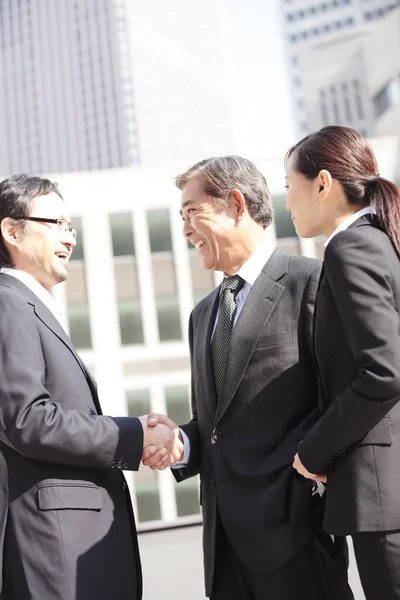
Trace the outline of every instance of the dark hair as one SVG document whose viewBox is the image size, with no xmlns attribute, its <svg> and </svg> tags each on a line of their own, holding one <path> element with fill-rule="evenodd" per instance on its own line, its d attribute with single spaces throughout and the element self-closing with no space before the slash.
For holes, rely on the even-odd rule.
<svg viewBox="0 0 400 600">
<path fill-rule="evenodd" d="M 270 201 L 270 195 L 266 179 L 252 162 L 239 156 L 212 157 L 199 162 L 182 174 L 178 175 L 175 180 L 176 185 L 181 191 L 192 178 L 199 177 L 204 193 L 212 197 L 217 208 L 221 210 L 226 209 L 232 190 L 237 189 L 243 194 L 251 216 L 254 220 L 265 228 L 272 222 L 273 211 Z"/>
<path fill-rule="evenodd" d="M 30 216 L 31 202 L 37 197 L 52 193 L 56 193 L 61 199 L 62 196 L 58 189 L 57 184 L 47 179 L 31 176 L 24 174 L 20 174 L 9 177 L 0 182 L 0 222 L 5 218 L 18 218 Z M 0 231 L 0 267 L 11 267 L 12 263 L 11 258 Z M 21 221 L 17 224 L 25 231 L 27 226 L 26 222 Z"/>
<path fill-rule="evenodd" d="M 290 149 L 286 155 L 286 162 L 292 154 L 294 158 L 294 169 L 309 179 L 316 178 L 321 170 L 327 170 L 341 185 L 349 203 L 363 207 L 371 206 L 376 209 L 378 225 L 387 233 L 396 252 L 400 257 L 400 190 L 396 184 L 379 176 L 376 158 L 369 144 L 355 129 L 339 126 L 328 126 L 315 133 L 308 135 Z"/>
</svg>

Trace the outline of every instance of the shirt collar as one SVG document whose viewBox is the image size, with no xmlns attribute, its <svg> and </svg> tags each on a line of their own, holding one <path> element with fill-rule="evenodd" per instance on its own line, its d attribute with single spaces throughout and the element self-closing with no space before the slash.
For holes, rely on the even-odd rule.
<svg viewBox="0 0 400 600">
<path fill-rule="evenodd" d="M 270 240 L 266 237 L 264 241 L 253 253 L 240 268 L 237 273 L 247 283 L 252 286 L 261 272 L 264 266 L 271 256 L 275 248 L 273 246 Z"/>
<path fill-rule="evenodd" d="M 376 210 L 372 207 L 367 207 L 358 211 L 349 217 L 344 220 L 334 231 L 325 242 L 324 245 L 326 247 L 335 235 L 341 231 L 345 230 L 354 222 L 359 218 L 367 214 L 376 214 Z"/>
<path fill-rule="evenodd" d="M 0 269 L 0 273 L 3 273 L 14 277 L 19 280 L 27 286 L 46 306 L 56 317 L 60 314 L 56 302 L 50 292 L 45 289 L 33 276 L 26 272 L 12 268 L 4 267 Z"/>
</svg>

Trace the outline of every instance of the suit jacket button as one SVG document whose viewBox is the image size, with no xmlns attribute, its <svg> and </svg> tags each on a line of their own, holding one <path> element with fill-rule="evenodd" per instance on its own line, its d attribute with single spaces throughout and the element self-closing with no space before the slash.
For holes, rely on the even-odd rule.
<svg viewBox="0 0 400 600">
<path fill-rule="evenodd" d="M 128 486 L 127 485 L 126 481 L 123 481 L 122 484 L 122 490 L 125 492 L 126 491 Z"/>
<path fill-rule="evenodd" d="M 116 466 L 118 469 L 122 469 L 122 465 L 123 466 L 121 461 L 118 461 L 116 465 Z"/>
<path fill-rule="evenodd" d="M 210 487 L 210 488 L 214 488 L 215 486 L 215 479 L 213 478 L 211 478 L 209 483 Z"/>
<path fill-rule="evenodd" d="M 114 469 L 115 467 L 116 469 L 116 464 L 117 464 L 115 460 L 114 460 L 110 463 L 110 467 Z"/>
<path fill-rule="evenodd" d="M 212 443 L 215 443 L 219 440 L 221 436 L 221 432 L 218 430 L 214 429 L 212 433 L 211 440 Z"/>
<path fill-rule="evenodd" d="M 126 469 L 128 469 L 130 466 L 129 462 L 125 461 L 123 464 L 123 468 Z"/>
</svg>

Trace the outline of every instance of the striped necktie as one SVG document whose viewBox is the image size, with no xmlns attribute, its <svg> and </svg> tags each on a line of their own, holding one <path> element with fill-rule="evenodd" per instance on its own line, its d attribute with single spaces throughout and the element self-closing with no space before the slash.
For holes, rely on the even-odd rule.
<svg viewBox="0 0 400 600">
<path fill-rule="evenodd" d="M 215 387 L 218 401 L 221 393 L 225 372 L 229 348 L 229 343 L 237 308 L 236 298 L 237 294 L 243 286 L 245 282 L 238 274 L 230 277 L 226 277 L 223 282 L 221 298 L 217 323 L 211 345 L 211 354 Z"/>
</svg>

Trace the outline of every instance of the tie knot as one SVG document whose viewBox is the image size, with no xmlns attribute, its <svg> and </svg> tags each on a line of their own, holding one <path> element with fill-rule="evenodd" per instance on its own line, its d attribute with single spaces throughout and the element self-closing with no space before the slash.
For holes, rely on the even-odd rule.
<svg viewBox="0 0 400 600">
<path fill-rule="evenodd" d="M 239 275 L 233 275 L 235 276 L 226 277 L 223 281 L 223 291 L 228 290 L 232 292 L 236 297 L 236 295 L 240 290 L 243 286 L 245 282 Z"/>
</svg>

